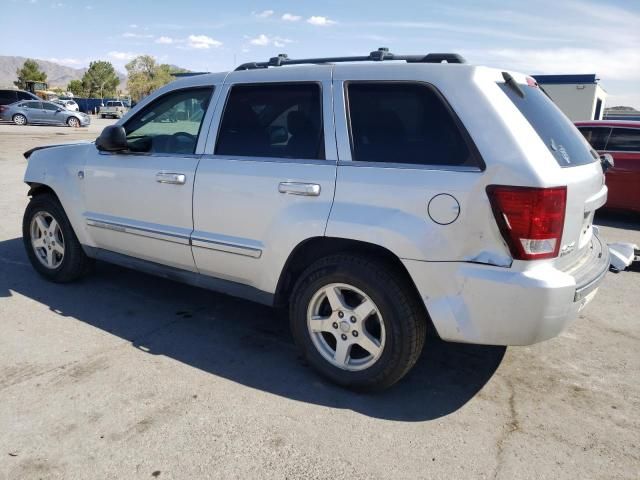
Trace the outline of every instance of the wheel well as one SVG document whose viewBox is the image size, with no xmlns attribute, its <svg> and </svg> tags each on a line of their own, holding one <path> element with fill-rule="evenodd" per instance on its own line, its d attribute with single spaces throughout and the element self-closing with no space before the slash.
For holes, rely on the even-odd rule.
<svg viewBox="0 0 640 480">
<path fill-rule="evenodd" d="M 58 198 L 54 191 L 50 187 L 46 185 L 33 182 L 28 184 L 30 188 L 27 194 L 28 196 L 33 197 L 47 193 L 51 194 Z"/>
<path fill-rule="evenodd" d="M 349 239 L 326 237 L 315 237 L 298 244 L 287 260 L 279 279 L 276 291 L 275 300 L 276 307 L 285 307 L 288 303 L 289 297 L 299 277 L 308 266 L 320 258 L 337 253 L 350 253 L 369 256 L 382 263 L 388 268 L 394 270 L 405 280 L 406 284 L 419 299 L 419 304 L 424 307 L 418 291 L 407 269 L 398 257 L 391 251 L 381 246 L 366 242 Z M 436 332 L 425 308 L 425 316 L 427 320 L 429 331 Z"/>
</svg>

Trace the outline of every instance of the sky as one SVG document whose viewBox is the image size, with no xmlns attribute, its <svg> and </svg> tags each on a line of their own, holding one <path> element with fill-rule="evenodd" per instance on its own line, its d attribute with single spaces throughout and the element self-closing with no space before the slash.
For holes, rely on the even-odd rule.
<svg viewBox="0 0 640 480">
<path fill-rule="evenodd" d="M 320 2 L 281 0 L 183 0 L 177 1 L 125 0 L 0 0 L 3 21 L 0 30 L 0 55 L 13 55 L 50 60 L 73 67 L 87 66 L 91 60 L 110 60 L 120 72 L 129 60 L 138 54 L 151 54 L 160 61 L 196 71 L 224 71 L 246 61 L 263 61 L 279 53 L 286 53 L 291 57 L 362 55 L 383 46 L 398 54 L 425 54 L 431 52 L 454 52 L 462 54 L 470 63 L 516 70 L 531 74 L 571 74 L 596 73 L 608 95 L 607 106 L 628 105 L 640 109 L 640 0 L 539 0 L 533 1 L 473 0 L 397 0 L 390 2 L 375 0 L 324 0 Z"/>
</svg>

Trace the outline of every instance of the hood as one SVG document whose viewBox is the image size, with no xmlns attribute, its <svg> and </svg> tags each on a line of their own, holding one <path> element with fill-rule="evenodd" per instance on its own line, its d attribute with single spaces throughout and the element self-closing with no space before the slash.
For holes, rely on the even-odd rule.
<svg viewBox="0 0 640 480">
<path fill-rule="evenodd" d="M 52 145 L 38 146 L 31 149 L 23 153 L 24 158 L 28 160 L 31 155 L 36 151 L 51 148 L 67 146 L 74 145 L 89 144 L 95 142 L 92 140 L 84 140 L 80 141 L 73 141 L 65 143 L 61 143 Z"/>
</svg>

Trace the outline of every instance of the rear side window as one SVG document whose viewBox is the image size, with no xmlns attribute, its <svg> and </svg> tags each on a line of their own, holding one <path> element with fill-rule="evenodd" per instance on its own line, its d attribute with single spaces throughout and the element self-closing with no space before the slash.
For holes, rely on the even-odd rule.
<svg viewBox="0 0 640 480">
<path fill-rule="evenodd" d="M 221 155 L 310 159 L 324 159 L 324 141 L 322 115 L 321 88 L 319 84 L 313 83 L 237 85 L 231 89 L 220 125 L 215 153 Z"/>
<path fill-rule="evenodd" d="M 590 145 L 596 150 L 604 150 L 608 139 L 611 128 L 609 127 L 586 127 L 578 127 L 579 130 L 585 138 Z"/>
<path fill-rule="evenodd" d="M 28 101 L 23 104 L 26 108 L 35 109 L 42 109 L 42 104 L 41 102 L 33 101 Z"/>
<path fill-rule="evenodd" d="M 613 128 L 606 149 L 610 151 L 619 151 L 640 152 L 640 129 L 620 128 Z"/>
<path fill-rule="evenodd" d="M 561 167 L 572 167 L 595 162 L 599 156 L 590 154 L 588 146 L 574 125 L 561 111 L 543 92 L 540 88 L 523 85 L 518 85 L 525 96 L 520 95 L 516 90 L 505 83 L 499 83 L 500 87 L 525 117 L 540 137 Z"/>
<path fill-rule="evenodd" d="M 401 82 L 393 83 L 373 82 L 369 83 L 351 82 L 347 84 L 348 107 L 352 155 L 353 161 L 384 162 L 419 165 L 465 166 L 479 167 L 480 163 L 463 131 L 459 122 L 437 91 L 426 84 L 407 83 Z"/>
<path fill-rule="evenodd" d="M 13 103 L 17 100 L 16 96 L 16 92 L 10 91 L 0 91 L 0 104 L 4 105 Z"/>
<path fill-rule="evenodd" d="M 19 100 L 30 100 L 34 98 L 34 96 L 33 95 L 26 92 L 17 92 L 17 96 Z"/>
</svg>

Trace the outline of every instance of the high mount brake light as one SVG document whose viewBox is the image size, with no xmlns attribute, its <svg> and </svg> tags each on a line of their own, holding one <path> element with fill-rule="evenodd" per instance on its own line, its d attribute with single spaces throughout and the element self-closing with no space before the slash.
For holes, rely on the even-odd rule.
<svg viewBox="0 0 640 480">
<path fill-rule="evenodd" d="M 496 221 L 514 259 L 527 260 L 554 258 L 558 256 L 563 231 L 566 206 L 566 187 L 541 188 L 511 186 L 491 185 L 486 188 Z"/>
</svg>

